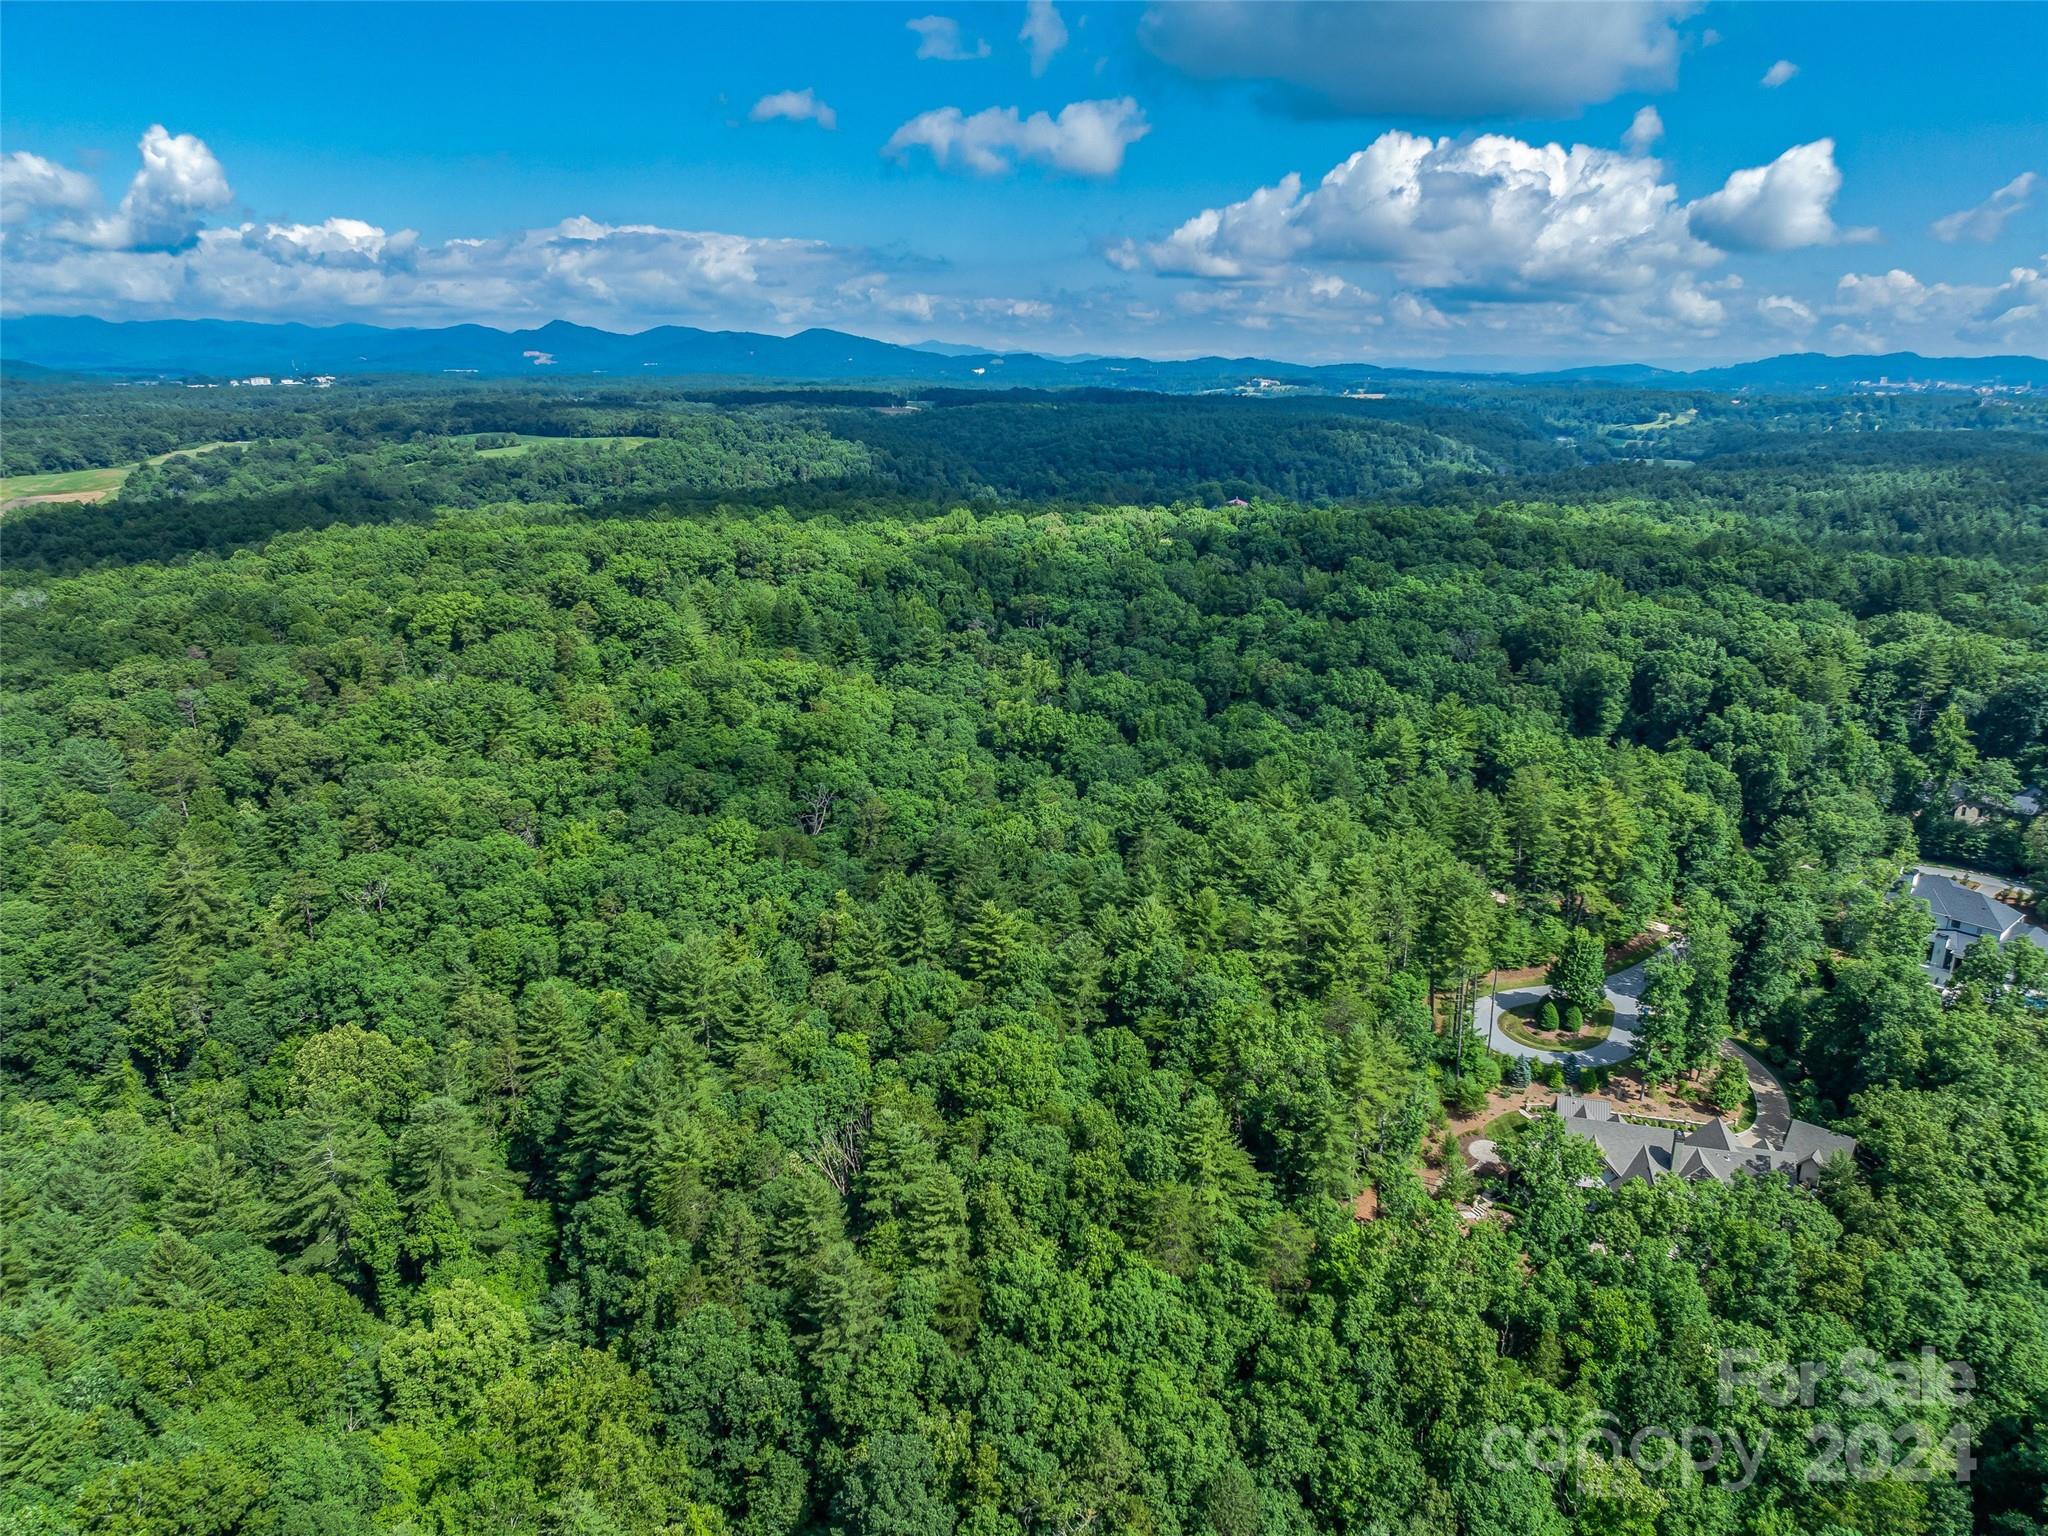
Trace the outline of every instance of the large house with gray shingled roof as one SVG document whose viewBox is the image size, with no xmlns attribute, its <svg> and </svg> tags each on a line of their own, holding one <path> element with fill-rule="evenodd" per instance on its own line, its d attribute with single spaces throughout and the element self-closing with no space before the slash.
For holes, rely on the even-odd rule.
<svg viewBox="0 0 2048 1536">
<path fill-rule="evenodd" d="M 2031 942 L 2048 950 L 2048 931 L 2027 921 L 2023 913 L 1976 888 L 1925 870 L 1914 870 L 1909 877 L 1907 893 L 1928 905 L 1934 918 L 1935 930 L 1925 967 L 1931 980 L 1945 987 L 1962 956 L 1980 938 L 1988 937 L 2001 946 L 2014 941 Z"/>
<path fill-rule="evenodd" d="M 1855 1139 L 1802 1121 L 1793 1121 L 1782 1145 L 1773 1147 L 1735 1133 L 1724 1120 L 1711 1120 L 1687 1132 L 1621 1120 L 1610 1101 L 1564 1094 L 1557 1099 L 1556 1112 L 1569 1133 L 1593 1141 L 1603 1156 L 1606 1185 L 1669 1174 L 1691 1181 L 1730 1182 L 1737 1173 L 1782 1173 L 1809 1187 L 1817 1183 L 1826 1160 L 1837 1153 L 1854 1156 Z"/>
</svg>

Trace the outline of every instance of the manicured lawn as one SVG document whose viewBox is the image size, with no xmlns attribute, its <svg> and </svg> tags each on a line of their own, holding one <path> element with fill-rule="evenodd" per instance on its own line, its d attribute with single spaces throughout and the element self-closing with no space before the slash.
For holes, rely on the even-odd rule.
<svg viewBox="0 0 2048 1536">
<path fill-rule="evenodd" d="M 1754 1094 L 1746 1092 L 1743 1104 L 1735 1115 L 1730 1128 L 1737 1132 L 1747 1131 L 1753 1126 L 1756 1116 L 1756 1108 Z"/>
<path fill-rule="evenodd" d="M 1605 1041 L 1611 1032 L 1613 1021 L 1613 1007 L 1604 1003 L 1576 1034 L 1546 1034 L 1536 1029 L 1534 1017 L 1503 1009 L 1498 1014 L 1498 1026 L 1502 1033 L 1516 1042 L 1536 1049 L 1568 1051 L 1585 1049 Z"/>
<path fill-rule="evenodd" d="M 1532 1122 L 1517 1110 L 1511 1109 L 1495 1117 L 1480 1128 L 1478 1135 L 1498 1146 L 1524 1133 Z"/>
</svg>

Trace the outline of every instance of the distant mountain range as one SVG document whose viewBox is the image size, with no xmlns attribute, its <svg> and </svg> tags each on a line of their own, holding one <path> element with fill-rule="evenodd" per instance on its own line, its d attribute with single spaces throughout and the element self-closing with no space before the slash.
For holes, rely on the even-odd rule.
<svg viewBox="0 0 2048 1536">
<path fill-rule="evenodd" d="M 715 376 L 792 381 L 855 381 L 1044 387 L 1076 386 L 1257 392 L 1361 390 L 1389 380 L 1456 379 L 1798 393 L 1904 387 L 2048 391 L 2048 361 L 2033 357 L 1929 358 L 1910 353 L 1845 357 L 1802 353 L 1684 373 L 1632 364 L 1516 374 L 1437 371 L 1356 363 L 1309 366 L 1264 359 L 1207 357 L 1187 360 L 985 352 L 938 342 L 904 346 L 831 330 L 813 328 L 789 337 L 669 326 L 626 335 L 560 321 L 511 333 L 475 324 L 432 329 L 204 320 L 111 322 L 85 317 L 29 316 L 0 324 L 0 358 L 44 369 L 116 376 L 232 377 L 385 374 L 512 376 Z"/>
</svg>

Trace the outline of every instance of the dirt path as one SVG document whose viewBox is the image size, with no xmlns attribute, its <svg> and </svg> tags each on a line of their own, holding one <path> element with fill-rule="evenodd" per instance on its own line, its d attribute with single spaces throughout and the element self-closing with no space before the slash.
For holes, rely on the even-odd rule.
<svg viewBox="0 0 2048 1536">
<path fill-rule="evenodd" d="M 0 502 L 0 513 L 36 505 L 62 503 L 91 503 L 101 501 L 113 493 L 108 489 L 30 494 L 13 497 Z"/>
</svg>

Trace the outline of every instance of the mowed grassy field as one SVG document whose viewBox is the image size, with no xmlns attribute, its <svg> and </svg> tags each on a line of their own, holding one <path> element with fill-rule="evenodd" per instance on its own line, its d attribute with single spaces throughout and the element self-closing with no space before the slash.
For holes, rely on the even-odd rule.
<svg viewBox="0 0 2048 1536">
<path fill-rule="evenodd" d="M 138 466 L 129 464 L 102 468 L 0 477 L 0 510 L 42 501 L 97 501 L 116 492 Z M 212 452 L 221 448 L 245 446 L 245 441 L 215 441 L 152 456 L 145 462 L 160 463 L 174 457 Z"/>
<path fill-rule="evenodd" d="M 135 466 L 125 465 L 116 467 L 0 477 L 0 502 L 44 496 L 73 496 L 79 493 L 109 493 L 125 481 Z"/>
</svg>

